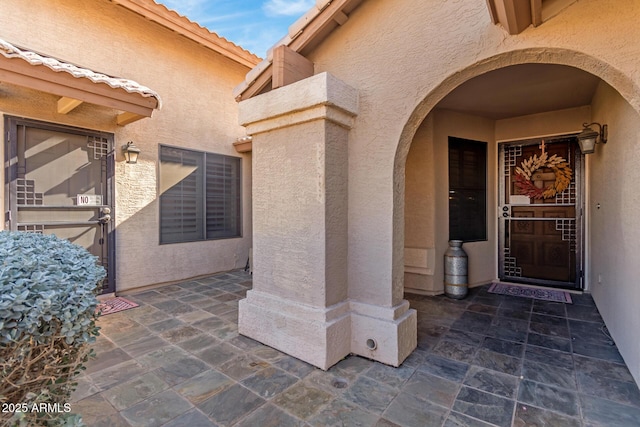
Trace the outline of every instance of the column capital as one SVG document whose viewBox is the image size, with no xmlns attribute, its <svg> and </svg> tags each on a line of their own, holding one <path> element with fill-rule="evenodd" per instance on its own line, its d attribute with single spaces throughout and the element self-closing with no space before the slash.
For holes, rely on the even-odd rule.
<svg viewBox="0 0 640 427">
<path fill-rule="evenodd" d="M 251 135 L 321 119 L 327 120 L 349 129 L 353 126 L 354 119 L 358 112 L 358 91 L 329 73 L 325 72 L 257 96 L 239 103 L 239 123 L 247 128 L 247 133 Z"/>
</svg>

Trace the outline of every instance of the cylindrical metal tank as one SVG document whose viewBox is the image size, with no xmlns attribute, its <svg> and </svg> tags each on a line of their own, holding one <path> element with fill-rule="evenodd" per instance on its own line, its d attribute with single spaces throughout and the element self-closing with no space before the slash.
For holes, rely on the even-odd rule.
<svg viewBox="0 0 640 427">
<path fill-rule="evenodd" d="M 454 299 L 462 299 L 467 295 L 468 289 L 468 257 L 462 246 L 464 241 L 458 240 L 450 240 L 449 247 L 445 253 L 444 257 L 445 271 L 444 281 L 445 289 L 445 295 Z"/>
</svg>

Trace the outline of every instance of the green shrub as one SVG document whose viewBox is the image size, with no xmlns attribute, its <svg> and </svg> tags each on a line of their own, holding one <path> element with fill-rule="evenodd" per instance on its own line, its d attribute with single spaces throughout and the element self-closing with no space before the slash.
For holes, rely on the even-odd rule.
<svg viewBox="0 0 640 427">
<path fill-rule="evenodd" d="M 82 369 L 90 354 L 89 345 L 98 336 L 96 286 L 106 275 L 104 269 L 96 264 L 96 258 L 83 248 L 52 235 L 1 231 L 0 237 L 0 400 L 4 404 L 22 404 L 17 409 L 28 409 L 28 412 L 2 411 L 0 421 L 14 425 L 72 425 L 77 421 L 68 413 L 70 395 L 77 384 L 72 379 Z"/>
</svg>

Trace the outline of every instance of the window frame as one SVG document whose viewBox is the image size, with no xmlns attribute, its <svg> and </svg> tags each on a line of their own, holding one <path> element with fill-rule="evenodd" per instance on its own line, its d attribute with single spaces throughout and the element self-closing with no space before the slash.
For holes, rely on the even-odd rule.
<svg viewBox="0 0 640 427">
<path fill-rule="evenodd" d="M 449 136 L 448 141 L 448 171 L 448 231 L 450 240 L 461 240 L 464 242 L 473 242 L 488 241 L 488 143 L 486 142 Z M 455 235 L 452 220 L 452 212 L 457 214 L 459 219 L 459 224 L 473 224 L 474 221 L 468 220 L 473 216 L 477 216 L 479 212 L 472 212 L 461 204 L 456 213 L 452 204 L 452 193 L 456 191 L 470 193 L 475 193 L 478 200 L 482 200 L 482 205 L 484 209 L 482 213 L 482 220 L 477 222 L 479 227 L 475 230 L 472 229 L 473 225 L 468 225 L 460 231 L 460 235 Z M 480 168 L 474 169 L 474 174 L 479 178 L 474 185 L 470 185 L 460 184 L 464 177 L 463 173 L 464 169 L 462 158 L 465 152 L 470 152 L 477 156 L 480 152 L 483 158 L 476 161 L 477 165 L 483 164 L 483 172 Z M 458 180 L 459 184 L 455 186 L 452 185 L 452 150 L 459 150 L 459 155 Z M 470 229 L 473 233 L 469 234 Z"/>
<path fill-rule="evenodd" d="M 163 144 L 159 144 L 158 153 L 158 234 L 160 245 L 198 242 L 243 238 L 243 200 L 242 189 L 243 185 L 242 172 L 242 157 L 228 155 Z M 190 153 L 197 159 L 198 167 L 203 169 L 196 178 L 196 185 L 200 185 L 202 189 L 200 199 L 195 203 L 196 209 L 195 219 L 201 223 L 196 225 L 199 236 L 176 239 L 163 239 L 163 196 L 170 188 L 161 193 L 162 189 L 162 173 L 163 153 L 164 149 Z M 219 235 L 211 237 L 207 226 L 209 203 L 214 196 L 208 194 L 207 184 L 211 177 L 208 173 L 208 167 L 210 156 L 230 162 L 232 168 L 238 171 L 232 171 L 231 186 L 235 186 L 234 191 L 238 194 L 232 197 L 235 208 L 235 227 L 229 227 L 229 235 Z M 225 220 L 229 212 L 225 211 Z M 178 183 L 183 183 L 184 179 Z"/>
</svg>

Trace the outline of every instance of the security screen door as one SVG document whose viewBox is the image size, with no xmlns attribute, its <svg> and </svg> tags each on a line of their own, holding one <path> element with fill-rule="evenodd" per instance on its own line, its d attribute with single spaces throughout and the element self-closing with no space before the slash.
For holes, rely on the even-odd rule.
<svg viewBox="0 0 640 427">
<path fill-rule="evenodd" d="M 113 153 L 113 135 L 13 117 L 5 117 L 6 142 L 5 149 L 6 204 L 5 225 L 7 229 L 55 235 L 82 246 L 98 258 L 98 263 L 107 269 L 107 277 L 100 286 L 102 293 L 115 292 L 114 270 L 115 238 L 112 218 L 114 214 L 112 193 L 114 160 Z"/>
<path fill-rule="evenodd" d="M 583 159 L 574 136 L 561 137 L 500 144 L 499 149 L 500 186 L 499 191 L 499 276 L 501 280 L 554 287 L 581 289 L 583 285 L 582 276 L 583 224 L 582 193 Z"/>
</svg>

